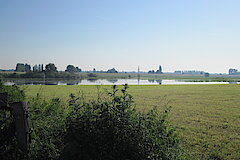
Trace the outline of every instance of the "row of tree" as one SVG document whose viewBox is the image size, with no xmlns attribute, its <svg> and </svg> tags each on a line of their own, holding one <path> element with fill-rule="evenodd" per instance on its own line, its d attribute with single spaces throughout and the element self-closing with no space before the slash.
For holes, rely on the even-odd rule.
<svg viewBox="0 0 240 160">
<path fill-rule="evenodd" d="M 31 70 L 31 66 L 29 64 L 17 63 L 15 72 L 32 72 L 30 71 L 37 72 L 44 72 L 42 71 L 49 72 L 56 72 L 58 71 L 57 68 L 54 63 L 50 63 L 45 66 L 45 71 L 43 65 L 43 64 L 34 65 L 33 68 L 33 70 Z M 81 72 L 81 69 L 72 65 L 69 65 L 67 66 L 65 71 L 68 72 Z"/>
<path fill-rule="evenodd" d="M 45 71 L 43 65 L 43 64 L 34 65 L 32 70 L 31 71 L 31 66 L 29 64 L 17 63 L 15 72 L 32 72 L 30 71 L 37 72 L 44 72 L 42 71 L 49 72 L 56 72 L 58 71 L 57 68 L 54 63 L 50 63 L 45 66 Z M 71 72 L 69 73 L 77 72 L 81 72 L 82 70 L 78 67 L 73 66 L 75 65 L 68 65 L 66 68 L 65 72 Z M 118 71 L 114 68 L 107 70 L 106 73 L 118 73 Z M 94 67 L 93 72 L 98 72 Z"/>
</svg>

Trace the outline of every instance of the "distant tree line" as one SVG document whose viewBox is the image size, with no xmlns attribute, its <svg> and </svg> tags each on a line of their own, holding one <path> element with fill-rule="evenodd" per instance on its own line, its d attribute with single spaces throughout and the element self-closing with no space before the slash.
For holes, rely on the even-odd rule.
<svg viewBox="0 0 240 160">
<path fill-rule="evenodd" d="M 15 71 L 18 72 L 32 72 L 30 71 L 37 72 L 58 72 L 57 68 L 54 63 L 50 63 L 45 66 L 45 71 L 43 65 L 43 64 L 34 65 L 32 70 L 31 71 L 31 66 L 29 64 L 17 63 Z M 72 65 L 68 65 L 66 68 L 65 72 L 81 72 L 82 70 L 78 67 L 76 67 Z"/>
<path fill-rule="evenodd" d="M 14 73 L 5 73 L 0 75 L 1 77 L 8 78 L 62 78 L 73 79 L 80 78 L 82 77 L 78 74 L 74 74 L 74 73 L 79 72 L 81 72 L 81 69 L 72 65 L 68 65 L 66 68 L 65 72 L 63 71 L 58 72 L 57 68 L 54 63 L 50 63 L 45 66 L 45 68 L 44 69 L 43 64 L 40 64 L 34 65 L 32 69 L 31 70 L 31 66 L 28 64 L 18 63 L 16 66 L 16 68 Z M 16 72 L 26 72 L 23 74 L 17 74 Z"/>
<path fill-rule="evenodd" d="M 54 63 L 49 63 L 44 66 L 43 64 L 37 64 L 32 67 L 29 64 L 25 63 L 17 63 L 16 66 L 15 72 L 13 73 L 0 73 L 0 77 L 7 78 L 56 78 L 71 79 L 84 78 L 87 75 L 76 74 L 77 73 L 82 72 L 82 68 L 81 70 L 79 67 L 72 65 L 68 64 L 65 70 L 66 71 L 58 71 L 58 70 Z M 94 73 L 118 73 L 118 72 L 115 68 L 109 69 L 106 71 L 97 71 L 94 67 L 91 73 L 91 71 L 84 71 L 88 73 L 87 76 L 87 77 L 92 78 L 96 78 L 98 75 Z M 16 72 L 25 72 L 20 74 L 19 74 Z"/>
<path fill-rule="evenodd" d="M 43 64 L 38 64 L 34 65 L 32 69 L 30 65 L 26 63 L 27 64 L 21 63 L 17 63 L 15 71 L 18 72 L 58 72 L 57 68 L 54 63 L 50 63 L 45 66 L 45 70 Z M 73 65 L 67 65 L 66 70 L 65 68 L 65 72 L 75 73 L 78 72 L 82 72 L 82 68 L 81 70 L 80 68 Z M 118 73 L 118 72 L 115 68 L 109 69 L 106 71 L 97 71 L 94 67 L 92 73 Z"/>
</svg>

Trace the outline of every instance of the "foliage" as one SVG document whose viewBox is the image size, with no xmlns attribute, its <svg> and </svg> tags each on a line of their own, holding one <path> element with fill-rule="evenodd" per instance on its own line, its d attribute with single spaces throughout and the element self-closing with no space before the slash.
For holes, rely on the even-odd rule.
<svg viewBox="0 0 240 160">
<path fill-rule="evenodd" d="M 80 78 L 80 75 L 76 74 L 77 73 L 62 72 L 46 72 L 45 74 L 46 78 L 58 78 L 73 79 Z"/>
<path fill-rule="evenodd" d="M 43 78 L 44 76 L 44 72 L 34 72 L 30 71 L 32 72 L 28 72 L 24 74 L 22 74 L 19 76 L 22 78 Z"/>
<path fill-rule="evenodd" d="M 17 63 L 16 68 L 16 72 L 27 72 L 31 71 L 31 66 L 27 64 L 24 65 L 23 63 Z"/>
<path fill-rule="evenodd" d="M 10 103 L 24 101 L 25 97 L 25 93 L 23 89 L 22 89 L 16 85 L 11 86 L 7 86 L 3 85 L 2 81 L 0 81 L 0 93 L 2 93 L 6 92 L 8 95 L 8 103 Z"/>
<path fill-rule="evenodd" d="M 17 63 L 16 67 L 16 71 L 19 72 L 25 72 L 25 67 L 23 63 Z"/>
<path fill-rule="evenodd" d="M 69 102 L 70 114 L 68 115 L 66 123 L 67 127 L 67 131 L 65 141 L 65 147 L 62 156 L 63 159 L 85 159 L 89 160 L 102 159 L 147 159 L 183 159 L 182 150 L 181 151 L 179 140 L 174 129 L 166 122 L 167 112 L 161 113 L 155 108 L 146 113 L 147 114 L 137 112 L 134 107 L 132 96 L 126 92 L 128 87 L 126 84 L 122 90 L 121 89 L 122 94 L 118 96 L 118 89 L 113 85 L 113 91 L 109 93 L 110 99 L 108 100 L 103 100 L 99 97 L 98 99 L 87 102 L 82 101 L 82 99 L 71 94 Z"/>
<path fill-rule="evenodd" d="M 58 98 L 54 98 L 49 101 L 46 101 L 43 99 L 38 95 L 32 99 L 28 102 L 29 108 L 31 127 L 31 135 L 32 137 L 30 149 L 29 159 L 37 160 L 48 159 L 58 159 L 63 147 L 63 140 L 65 129 L 65 125 L 64 120 L 65 122 L 66 113 L 65 108 L 62 102 Z"/>
<path fill-rule="evenodd" d="M 57 72 L 57 67 L 55 67 L 55 64 L 51 63 L 47 64 L 45 67 L 45 71 L 48 72 Z"/>
<path fill-rule="evenodd" d="M 240 155 L 239 145 L 240 141 L 239 135 L 240 131 L 239 123 L 240 119 L 239 117 L 240 113 L 240 100 L 239 96 L 240 92 L 240 84 L 218 85 L 212 84 L 214 85 L 131 85 L 128 91 L 134 98 L 134 103 L 136 106 L 137 111 L 147 111 L 154 106 L 167 106 L 171 104 L 172 108 L 168 119 L 176 128 L 183 140 L 184 146 L 194 157 L 194 159 L 210 159 L 217 156 L 221 159 L 239 159 Z M 41 91 L 46 98 L 50 99 L 54 97 L 58 97 L 66 101 L 71 93 L 77 94 L 80 89 L 83 92 L 86 100 L 92 99 L 98 95 L 95 85 L 90 85 L 60 86 L 62 85 L 54 86 L 50 86 L 30 85 L 26 90 L 26 96 L 28 97 L 41 89 Z M 109 90 L 110 86 L 101 86 Z"/>
<path fill-rule="evenodd" d="M 65 71 L 68 72 L 82 72 L 80 71 L 82 70 L 77 67 L 72 66 L 74 65 L 69 65 L 67 66 Z"/>
<path fill-rule="evenodd" d="M 14 132 L 14 126 L 12 114 L 8 111 L 4 110 L 0 110 L 0 159 L 21 159 L 23 156 L 16 146 L 18 146 L 17 145 Z M 15 102 L 23 101 L 25 96 L 24 93 L 24 91 L 19 88 L 19 87 L 15 85 L 13 86 L 4 86 L 0 80 L 0 93 L 7 93 L 8 95 L 7 104 Z"/>
<path fill-rule="evenodd" d="M 109 97 L 105 98 L 98 96 L 98 99 L 85 102 L 83 98 L 77 97 L 73 94 L 70 95 L 69 105 L 67 105 L 58 98 L 54 98 L 50 100 L 44 100 L 39 94 L 35 97 L 28 99 L 31 133 L 31 145 L 28 159 L 78 159 L 155 159 L 183 159 L 180 143 L 175 131 L 166 120 L 168 110 L 163 113 L 158 112 L 156 108 L 151 110 L 145 114 L 136 111 L 133 102 L 132 96 L 127 93 L 127 85 L 125 85 L 120 95 L 115 85 L 113 91 L 109 93 Z M 3 146 L 1 146 L 1 159 L 22 159 L 17 149 L 15 140 L 12 138 L 12 143 L 6 145 L 5 150 L 5 155 Z M 1 84 L 1 90 L 8 91 L 12 97 L 19 96 L 14 98 L 22 101 L 24 97 L 24 92 L 20 90 L 17 86 L 4 86 Z M 8 130 L 4 133 L 13 133 Z"/>
<path fill-rule="evenodd" d="M 38 64 L 37 66 L 37 64 L 33 66 L 33 72 L 40 72 L 44 71 L 43 66 L 43 64 Z"/>
</svg>

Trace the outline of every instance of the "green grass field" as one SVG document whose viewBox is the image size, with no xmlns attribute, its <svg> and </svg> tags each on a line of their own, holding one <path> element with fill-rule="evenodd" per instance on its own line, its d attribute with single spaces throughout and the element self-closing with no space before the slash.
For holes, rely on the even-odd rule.
<svg viewBox="0 0 240 160">
<path fill-rule="evenodd" d="M 240 85 L 166 85 L 164 86 L 130 86 L 129 93 L 133 95 L 134 100 L 139 110 L 143 111 L 155 106 L 159 106 L 161 110 L 164 109 L 166 105 L 172 107 L 169 118 L 170 122 L 176 127 L 183 140 L 185 147 L 192 155 L 198 159 L 239 159 L 240 155 Z M 79 90 L 88 99 L 97 97 L 98 90 L 96 86 L 22 86 L 26 91 L 26 95 L 29 100 L 38 93 L 47 99 L 55 97 L 59 97 L 66 101 L 70 93 L 79 93 Z M 104 94 L 105 90 L 110 90 L 110 86 L 100 86 L 100 95 Z"/>
</svg>

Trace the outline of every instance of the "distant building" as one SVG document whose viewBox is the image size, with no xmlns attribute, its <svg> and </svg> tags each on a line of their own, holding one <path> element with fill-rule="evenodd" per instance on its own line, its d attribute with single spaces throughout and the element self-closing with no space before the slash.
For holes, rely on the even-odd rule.
<svg viewBox="0 0 240 160">
<path fill-rule="evenodd" d="M 155 71 L 153 70 L 149 70 L 148 73 L 155 73 Z"/>
<path fill-rule="evenodd" d="M 161 64 L 159 67 L 159 70 L 156 71 L 156 73 L 161 74 L 163 73 L 162 70 Z"/>
<path fill-rule="evenodd" d="M 174 74 L 182 74 L 182 71 L 175 71 Z"/>
<path fill-rule="evenodd" d="M 178 70 L 173 72 L 175 73 L 173 74 L 180 74 L 193 75 L 203 75 L 206 76 L 203 74 L 207 73 L 203 71 L 189 70 L 183 71 Z"/>
<path fill-rule="evenodd" d="M 240 71 L 239 73 L 237 69 L 231 69 L 233 68 L 229 69 L 229 75 L 240 75 Z"/>
<path fill-rule="evenodd" d="M 109 73 L 118 73 L 118 71 L 114 68 L 110 69 L 106 72 Z"/>
<path fill-rule="evenodd" d="M 154 70 L 149 70 L 148 73 L 162 74 L 163 72 L 162 73 L 162 69 L 161 65 L 159 65 L 159 69 L 157 71 L 156 69 L 156 73 Z"/>
<path fill-rule="evenodd" d="M 188 71 L 182 71 L 182 74 L 186 74 L 199 75 L 203 75 L 204 73 L 204 71 L 200 71 L 190 70 Z"/>
<path fill-rule="evenodd" d="M 184 74 L 197 75 L 204 75 L 204 73 L 206 72 L 202 71 L 191 70 L 181 71 L 178 70 L 173 73 L 178 74 Z"/>
</svg>

